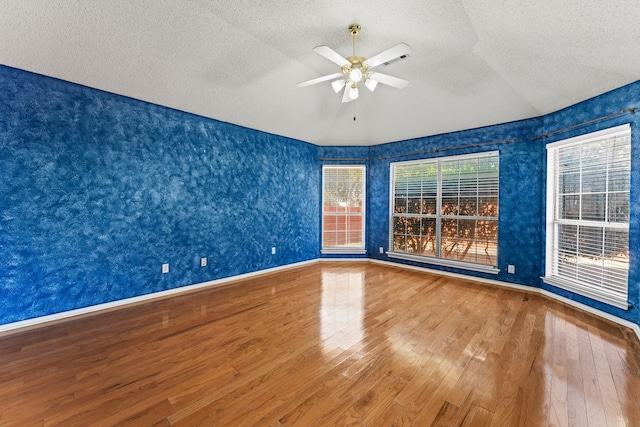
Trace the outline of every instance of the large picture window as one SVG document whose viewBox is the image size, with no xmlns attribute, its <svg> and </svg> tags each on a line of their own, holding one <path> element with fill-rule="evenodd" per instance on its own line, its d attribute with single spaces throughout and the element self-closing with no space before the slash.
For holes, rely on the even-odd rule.
<svg viewBox="0 0 640 427">
<path fill-rule="evenodd" d="M 323 169 L 322 194 L 322 253 L 365 253 L 365 174 L 365 166 L 324 165 Z"/>
<path fill-rule="evenodd" d="M 546 265 L 545 282 L 627 310 L 629 253 L 630 137 L 630 126 L 624 125 L 618 127 L 557 142 L 547 145 L 547 210 Z"/>
<path fill-rule="evenodd" d="M 391 163 L 391 206 L 389 256 L 487 272 L 497 273 L 498 203 L 499 181 L 499 153 L 496 151 L 407 162 Z"/>
</svg>

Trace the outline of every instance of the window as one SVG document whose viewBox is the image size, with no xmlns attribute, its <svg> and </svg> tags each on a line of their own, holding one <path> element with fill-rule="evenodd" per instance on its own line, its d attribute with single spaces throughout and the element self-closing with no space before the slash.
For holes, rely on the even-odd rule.
<svg viewBox="0 0 640 427">
<path fill-rule="evenodd" d="M 406 259 L 493 273 L 497 273 L 498 201 L 499 179 L 499 153 L 495 151 L 484 153 L 396 163 L 391 163 L 391 206 L 389 256 Z"/>
<path fill-rule="evenodd" d="M 550 284 L 620 308 L 627 309 L 629 252 L 630 136 L 629 124 L 547 145 L 547 218 L 545 282 Z"/>
<path fill-rule="evenodd" d="M 322 219 L 322 253 L 365 253 L 364 234 L 365 223 L 364 218 L 365 212 L 365 166 L 332 166 L 324 165 L 323 172 L 322 206 L 323 210 Z"/>
</svg>

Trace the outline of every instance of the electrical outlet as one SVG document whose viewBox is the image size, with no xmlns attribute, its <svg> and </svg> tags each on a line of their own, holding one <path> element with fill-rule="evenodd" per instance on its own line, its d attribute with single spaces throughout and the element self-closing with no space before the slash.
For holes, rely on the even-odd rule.
<svg viewBox="0 0 640 427">
<path fill-rule="evenodd" d="M 383 247 L 379 247 L 379 252 L 380 254 L 384 254 L 384 249 Z"/>
<path fill-rule="evenodd" d="M 515 274 L 515 265 L 508 265 L 508 274 Z"/>
<path fill-rule="evenodd" d="M 163 263 L 162 266 L 162 273 L 164 274 L 169 273 L 169 263 Z"/>
<path fill-rule="evenodd" d="M 206 257 L 202 257 L 200 261 L 200 265 L 201 267 L 205 267 L 207 266 L 207 262 L 208 262 Z"/>
<path fill-rule="evenodd" d="M 274 255 L 276 254 L 276 248 L 275 246 L 271 248 L 271 254 Z"/>
</svg>

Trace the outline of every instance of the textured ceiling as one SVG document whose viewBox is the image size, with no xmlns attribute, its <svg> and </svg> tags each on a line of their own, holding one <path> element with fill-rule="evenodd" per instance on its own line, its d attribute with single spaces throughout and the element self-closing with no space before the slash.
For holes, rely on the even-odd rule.
<svg viewBox="0 0 640 427">
<path fill-rule="evenodd" d="M 459 0 L 278 1 L 76 0 L 0 0 L 0 63 L 197 114 L 321 145 L 370 145 L 500 123 L 542 115 L 640 79 L 640 3 L 636 0 L 602 2 L 589 0 L 539 1 Z M 351 36 L 346 28 L 355 21 L 363 26 L 357 44 L 357 54 L 368 58 L 403 41 L 412 47 L 410 58 L 376 70 L 411 81 L 402 91 L 380 84 L 374 94 L 362 89 L 359 100 L 343 105 L 328 82 L 298 89 L 295 83 L 340 71 L 336 65 L 311 51 L 314 46 L 327 45 L 346 57 L 351 54 Z"/>
</svg>

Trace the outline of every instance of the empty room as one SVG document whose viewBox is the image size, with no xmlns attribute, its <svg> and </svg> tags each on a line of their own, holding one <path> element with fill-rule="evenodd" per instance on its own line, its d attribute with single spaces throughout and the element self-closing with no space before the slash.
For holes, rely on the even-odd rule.
<svg viewBox="0 0 640 427">
<path fill-rule="evenodd" d="M 181 1 L 0 0 L 0 426 L 633 426 L 640 422 L 640 8 L 637 1 L 385 1 L 265 2 L 205 0 Z"/>
</svg>

